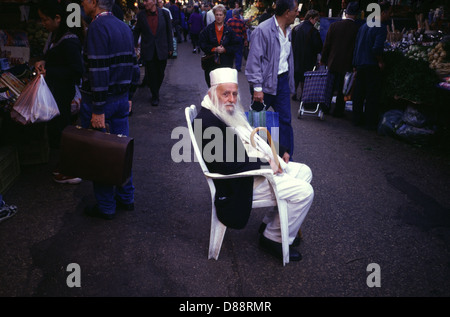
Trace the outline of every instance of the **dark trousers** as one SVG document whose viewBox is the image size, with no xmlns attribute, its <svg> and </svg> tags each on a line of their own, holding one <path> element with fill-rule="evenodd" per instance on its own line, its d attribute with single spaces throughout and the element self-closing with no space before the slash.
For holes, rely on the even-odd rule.
<svg viewBox="0 0 450 317">
<path fill-rule="evenodd" d="M 145 68 L 147 84 L 149 87 L 152 94 L 152 100 L 159 101 L 159 93 L 161 85 L 162 85 L 165 73 L 165 69 L 167 64 L 167 60 L 159 60 L 154 53 L 154 59 L 145 62 Z"/>
<path fill-rule="evenodd" d="M 199 34 L 191 34 L 193 33 L 190 34 L 192 45 L 193 45 L 193 49 L 199 48 Z"/>
<path fill-rule="evenodd" d="M 335 108 L 334 109 L 332 114 L 335 116 L 341 116 L 344 114 L 345 108 L 345 103 L 344 99 L 343 88 L 345 76 L 345 74 L 337 72 L 333 72 L 329 72 L 334 76 L 333 89 L 335 91 L 337 91 Z"/>
<path fill-rule="evenodd" d="M 353 102 L 353 123 L 356 125 L 365 125 L 366 128 L 371 129 L 376 129 L 379 119 L 379 103 L 381 91 L 381 72 L 378 65 L 369 65 L 357 68 L 354 91 L 352 100 Z"/>
<path fill-rule="evenodd" d="M 294 150 L 293 129 L 291 123 L 291 109 L 290 98 L 289 77 L 288 73 L 284 73 L 284 74 L 278 77 L 277 87 L 277 91 L 276 95 L 264 94 L 264 102 L 266 106 L 271 107 L 277 112 L 279 113 L 279 123 L 280 127 L 279 131 L 280 135 L 280 144 L 289 149 L 289 153 L 292 159 Z"/>
</svg>

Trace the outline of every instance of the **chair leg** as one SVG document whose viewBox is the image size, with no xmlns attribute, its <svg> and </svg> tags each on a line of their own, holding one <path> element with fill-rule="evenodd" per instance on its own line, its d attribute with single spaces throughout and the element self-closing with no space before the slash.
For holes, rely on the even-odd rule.
<svg viewBox="0 0 450 317">
<path fill-rule="evenodd" d="M 213 259 L 217 260 L 220 252 L 221 247 L 227 227 L 221 223 L 217 217 L 216 210 L 213 202 L 212 210 L 210 238 L 209 251 L 208 259 L 215 258 Z"/>
<path fill-rule="evenodd" d="M 287 207 L 287 201 L 283 200 L 279 200 L 278 203 L 278 209 L 280 221 L 281 231 L 282 242 L 283 260 L 283 265 L 284 267 L 286 263 L 289 263 L 289 228 L 288 224 Z"/>
</svg>

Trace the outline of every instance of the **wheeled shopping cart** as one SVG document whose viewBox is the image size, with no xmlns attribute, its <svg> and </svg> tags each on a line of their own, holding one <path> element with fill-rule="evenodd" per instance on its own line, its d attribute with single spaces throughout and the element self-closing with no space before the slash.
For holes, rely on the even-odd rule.
<svg viewBox="0 0 450 317">
<path fill-rule="evenodd" d="M 310 71 L 304 73 L 305 78 L 300 105 L 298 113 L 298 118 L 301 118 L 304 114 L 318 116 L 322 120 L 324 120 L 324 107 L 329 110 L 331 103 L 333 88 L 333 75 L 329 73 L 327 69 L 314 70 Z M 305 104 L 309 106 L 313 104 L 312 108 L 306 109 Z"/>
</svg>

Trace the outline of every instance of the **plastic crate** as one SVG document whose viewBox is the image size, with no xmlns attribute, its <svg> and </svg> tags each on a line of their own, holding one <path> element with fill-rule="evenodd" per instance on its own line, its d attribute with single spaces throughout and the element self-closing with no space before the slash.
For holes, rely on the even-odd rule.
<svg viewBox="0 0 450 317">
<path fill-rule="evenodd" d="M 11 146 L 5 147 L 0 147 L 0 194 L 4 194 L 11 186 L 15 182 L 18 177 L 20 173 L 20 165 L 16 148 Z"/>
</svg>

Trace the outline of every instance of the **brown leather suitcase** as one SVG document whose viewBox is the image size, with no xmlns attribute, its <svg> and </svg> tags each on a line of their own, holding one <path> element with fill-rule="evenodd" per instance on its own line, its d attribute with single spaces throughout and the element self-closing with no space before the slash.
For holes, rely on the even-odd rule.
<svg viewBox="0 0 450 317">
<path fill-rule="evenodd" d="M 67 126 L 62 133 L 60 151 L 60 171 L 62 174 L 89 180 L 108 185 L 115 185 L 119 186 L 123 185 L 130 179 L 131 175 L 134 146 L 134 139 L 130 137 L 102 132 L 97 130 L 83 128 L 79 126 Z"/>
</svg>

